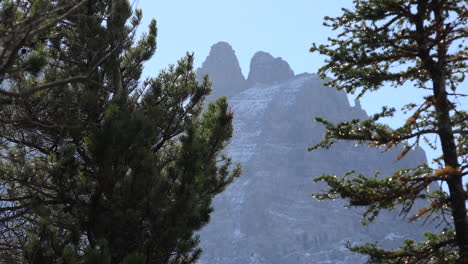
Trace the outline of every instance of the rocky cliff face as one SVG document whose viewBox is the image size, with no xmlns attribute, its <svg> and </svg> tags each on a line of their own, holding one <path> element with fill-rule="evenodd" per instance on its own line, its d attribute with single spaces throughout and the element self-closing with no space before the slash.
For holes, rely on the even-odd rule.
<svg viewBox="0 0 468 264">
<path fill-rule="evenodd" d="M 330 149 L 307 152 L 306 148 L 320 141 L 324 132 L 323 127 L 312 120 L 316 116 L 321 116 L 333 122 L 355 118 L 365 118 L 366 114 L 358 103 L 351 107 L 345 94 L 324 86 L 318 76 L 313 74 L 295 75 L 286 62 L 263 52 L 257 53 L 252 60 L 249 77 L 246 82 L 239 75 L 237 59 L 232 57 L 233 52 L 217 53 L 212 50 L 199 73 L 208 73 L 213 81 L 216 95 L 229 95 L 234 115 L 234 135 L 228 150 L 234 161 L 242 162 L 244 172 L 242 177 L 234 182 L 227 190 L 215 199 L 211 222 L 200 232 L 203 254 L 199 264 L 276 263 L 361 263 L 366 260 L 363 256 L 352 254 L 344 247 L 347 240 L 361 243 L 378 241 L 387 246 L 398 246 L 402 238 L 419 238 L 421 223 L 405 224 L 397 213 L 383 213 L 374 224 L 364 227 L 360 223 L 360 209 L 343 209 L 344 201 L 315 201 L 310 194 L 319 191 L 325 186 L 311 182 L 314 177 L 327 173 L 335 173 L 339 175 L 351 169 L 371 175 L 378 169 L 384 174 L 399 168 L 408 168 L 425 161 L 425 154 L 421 149 L 410 153 L 402 160 L 396 163 L 397 149 L 384 153 L 380 150 L 343 142 Z M 222 49 L 228 51 L 233 50 L 224 42 Z M 226 53 L 228 58 L 215 58 Z M 236 80 L 232 84 L 222 78 Z"/>
<path fill-rule="evenodd" d="M 230 97 L 241 92 L 247 88 L 247 83 L 241 71 L 235 52 L 229 44 L 225 42 L 218 42 L 212 46 L 209 54 L 205 61 L 203 62 L 202 67 L 197 70 L 197 79 L 202 80 L 203 76 L 209 73 L 209 77 L 213 84 L 213 91 L 206 100 L 210 101 L 215 98 L 222 96 Z"/>
<path fill-rule="evenodd" d="M 247 80 L 250 87 L 257 83 L 268 84 L 275 84 L 284 81 L 288 80 L 294 77 L 294 73 L 290 67 L 288 63 L 281 58 L 275 58 L 271 55 L 265 52 L 260 51 L 255 53 L 251 61 L 249 75 Z"/>
</svg>

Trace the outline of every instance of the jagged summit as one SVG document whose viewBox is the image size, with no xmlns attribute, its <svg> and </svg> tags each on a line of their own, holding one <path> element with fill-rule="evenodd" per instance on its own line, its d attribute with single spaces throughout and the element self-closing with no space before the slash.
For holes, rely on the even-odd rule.
<svg viewBox="0 0 468 264">
<path fill-rule="evenodd" d="M 355 98 L 354 101 L 354 108 L 353 106 L 352 110 L 357 118 L 363 119 L 367 118 L 367 114 L 365 110 L 362 108 L 360 100 L 357 98 Z"/>
<path fill-rule="evenodd" d="M 361 109 L 362 109 L 362 107 L 359 99 L 357 98 L 354 99 L 354 104 L 356 108 Z"/>
<path fill-rule="evenodd" d="M 197 77 L 200 81 L 206 73 L 213 83 L 213 91 L 208 98 L 207 101 L 223 96 L 231 97 L 257 84 L 273 84 L 288 80 L 295 77 L 294 73 L 289 64 L 280 57 L 276 58 L 267 52 L 261 51 L 256 52 L 252 58 L 250 64 L 250 69 L 247 81 L 242 73 L 239 63 L 234 50 L 228 42 L 220 41 L 212 46 L 208 56 L 197 71 Z"/>
<path fill-rule="evenodd" d="M 241 71 L 238 60 L 232 47 L 226 42 L 218 42 L 212 46 L 209 54 L 205 61 L 203 62 L 202 67 L 197 70 L 197 76 L 199 80 L 206 74 L 208 74 L 210 79 L 213 83 L 213 91 L 208 100 L 222 96 L 231 96 L 245 90 L 247 86 L 246 80 Z"/>
<path fill-rule="evenodd" d="M 234 53 L 234 51 L 231 45 L 227 42 L 223 41 L 220 41 L 212 45 L 210 53 L 211 52 L 217 52 L 229 51 L 229 53 Z"/>
<path fill-rule="evenodd" d="M 248 79 L 249 84 L 261 83 L 266 84 L 271 84 L 283 81 L 290 79 L 294 77 L 294 73 L 287 62 L 282 59 L 281 57 L 275 58 L 270 54 L 262 51 L 258 51 L 260 52 L 255 53 L 251 60 L 250 67 Z"/>
<path fill-rule="evenodd" d="M 316 201 L 310 195 L 322 191 L 323 185 L 313 183 L 312 179 L 325 173 L 341 175 L 353 168 L 365 175 L 373 175 L 378 169 L 384 177 L 391 174 L 394 170 L 413 167 L 426 161 L 422 148 L 409 152 L 404 158 L 396 163 L 396 156 L 402 151 L 402 147 L 395 147 L 386 152 L 363 145 L 356 146 L 354 142 L 339 142 L 332 149 L 307 152 L 307 147 L 317 144 L 323 138 L 324 132 L 323 126 L 313 121 L 314 116 L 320 116 L 332 122 L 362 118 L 369 118 L 357 100 L 352 107 L 345 92 L 326 87 L 318 75 L 303 73 L 295 76 L 287 63 L 264 52 L 258 52 L 253 56 L 248 81 L 238 78 L 234 85 L 221 76 L 242 76 L 232 48 L 226 43 L 219 43 L 212 47 L 212 51 L 200 71 L 205 70 L 213 81 L 215 97 L 229 95 L 229 103 L 234 114 L 233 137 L 226 151 L 234 161 L 242 163 L 243 175 L 213 200 L 214 211 L 209 224 L 199 232 L 203 253 L 198 264 L 299 264 L 314 263 L 321 264 L 332 263 L 336 264 L 363 263 L 368 259 L 360 255 L 350 253 L 345 246 L 347 240 L 360 243 L 377 241 L 386 247 L 397 247 L 403 238 L 420 238 L 423 229 L 420 222 L 393 224 L 400 220 L 397 212 L 382 212 L 374 224 L 364 227 L 360 223 L 360 209 L 343 209 L 346 201 Z"/>
</svg>

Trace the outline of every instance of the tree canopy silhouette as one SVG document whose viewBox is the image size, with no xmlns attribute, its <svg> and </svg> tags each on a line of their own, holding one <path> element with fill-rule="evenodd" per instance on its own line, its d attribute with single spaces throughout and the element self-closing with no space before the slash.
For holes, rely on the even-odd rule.
<svg viewBox="0 0 468 264">
<path fill-rule="evenodd" d="M 157 76 L 142 80 L 143 63 L 152 57 L 156 49 L 156 20 L 150 22 L 148 32 L 137 38 L 136 30 L 142 19 L 142 10 L 134 9 L 127 0 L 7 1 L 0 2 L 0 206 L 0 263 L 194 263 L 202 252 L 197 246 L 198 238 L 194 233 L 209 221 L 212 200 L 241 172 L 222 151 L 232 135 L 232 116 L 225 98 L 212 102 L 202 114 L 204 99 L 210 91 L 209 78 L 197 83 L 193 69 L 193 55 L 189 54 Z"/>
<path fill-rule="evenodd" d="M 364 221 L 372 221 L 382 209 L 402 208 L 403 213 L 408 213 L 416 200 L 424 200 L 427 206 L 408 218 L 412 220 L 428 216 L 438 218 L 445 227 L 440 234 L 426 234 L 427 242 L 418 242 L 407 240 L 400 249 L 393 251 L 384 250 L 373 244 L 350 248 L 355 251 L 368 254 L 372 263 L 468 263 L 468 221 L 466 209 L 467 192 L 463 185 L 463 178 L 468 174 L 467 155 L 467 134 L 468 114 L 456 98 L 468 95 L 460 88 L 466 74 L 468 49 L 465 43 L 468 33 L 466 26 L 468 18 L 466 1 L 426 0 L 355 0 L 352 9 L 343 9 L 342 15 L 334 18 L 326 17 L 324 24 L 337 32 L 337 36 L 330 38 L 327 45 L 314 45 L 310 50 L 327 56 L 326 64 L 319 71 L 323 78 L 329 73 L 333 79 L 327 85 L 353 93 L 358 93 L 358 98 L 387 84 L 399 88 L 397 96 L 404 96 L 403 84 L 408 83 L 433 94 L 423 98 L 421 105 L 415 102 L 405 106 L 402 111 L 412 113 L 405 124 L 393 130 L 379 121 L 380 117 L 392 117 L 396 109 L 384 107 L 381 112 L 366 120 L 354 120 L 333 124 L 320 118 L 316 120 L 326 125 L 326 134 L 322 142 L 311 148 L 330 148 L 337 140 L 351 140 L 387 149 L 404 144 L 404 149 L 396 159 L 402 159 L 408 151 L 424 140 L 431 144 L 426 137 L 434 134 L 440 141 L 442 155 L 437 161 L 440 169 L 434 170 L 426 164 L 410 169 L 397 171 L 385 178 L 360 175 L 352 177 L 348 174 L 341 178 L 330 175 L 325 175 L 314 180 L 326 182 L 329 187 L 326 193 L 316 194 L 317 199 L 343 198 L 348 200 L 350 206 L 365 206 Z M 441 190 L 425 191 L 434 182 L 442 182 L 448 186 L 448 193 Z"/>
</svg>

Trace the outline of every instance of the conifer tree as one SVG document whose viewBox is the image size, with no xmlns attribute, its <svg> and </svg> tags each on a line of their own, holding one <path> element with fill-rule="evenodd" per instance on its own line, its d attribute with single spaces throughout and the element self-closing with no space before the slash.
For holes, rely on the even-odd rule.
<svg viewBox="0 0 468 264">
<path fill-rule="evenodd" d="M 195 263 L 201 252 L 195 232 L 209 221 L 212 199 L 240 174 L 240 169 L 222 152 L 232 135 L 232 114 L 224 97 L 212 102 L 202 114 L 204 97 L 210 92 L 210 83 L 207 77 L 200 83 L 196 81 L 193 65 L 193 55 L 189 54 L 154 78 L 141 79 L 143 63 L 151 58 L 156 49 L 156 21 L 152 21 L 147 32 L 138 39 L 135 32 L 142 19 L 142 10 L 133 10 L 128 0 L 59 0 L 9 1 L 0 4 L 0 126 L 0 263 L 139 263 Z"/>
<path fill-rule="evenodd" d="M 352 9 L 343 9 L 342 15 L 334 18 L 326 17 L 325 25 L 337 31 L 337 36 L 329 39 L 329 44 L 314 46 L 310 50 L 327 56 L 326 64 L 319 71 L 323 78 L 329 73 L 334 79 L 327 83 L 333 87 L 351 93 L 358 92 L 358 98 L 387 84 L 399 89 L 396 96 L 404 96 L 405 90 L 401 87 L 405 82 L 430 93 L 421 103 L 411 103 L 401 110 L 410 113 L 408 120 L 398 128 L 393 130 L 383 123 L 379 122 L 380 118 L 393 116 L 395 109 L 386 107 L 379 113 L 366 120 L 354 120 L 333 124 L 320 118 L 316 120 L 326 125 L 326 134 L 322 142 L 310 149 L 331 147 L 337 140 L 353 140 L 363 144 L 388 149 L 398 145 L 404 145 L 404 150 L 396 159 L 402 159 L 407 152 L 429 136 L 434 135 L 440 143 L 442 156 L 436 160 L 440 168 L 435 170 L 425 164 L 409 169 L 401 170 L 385 177 L 359 175 L 351 178 L 351 173 L 339 178 L 332 175 L 325 175 L 314 180 L 326 182 L 329 187 L 326 193 L 314 194 L 319 200 L 340 197 L 349 201 L 349 205 L 365 207 L 364 222 L 372 221 L 382 210 L 400 209 L 404 214 L 409 212 L 416 200 L 421 200 L 427 205 L 408 217 L 410 221 L 427 217 L 438 219 L 444 227 L 440 234 L 425 234 L 427 240 L 423 242 L 408 240 L 397 251 L 385 250 L 374 244 L 355 247 L 350 249 L 369 255 L 371 263 L 468 263 L 468 220 L 466 208 L 467 188 L 463 186 L 463 178 L 468 174 L 467 151 L 468 114 L 458 99 L 467 95 L 466 88 L 461 86 L 467 70 L 468 49 L 466 45 L 468 14 L 466 0 L 355 0 Z M 434 181 L 448 185 L 448 194 L 442 190 L 425 191 Z"/>
</svg>

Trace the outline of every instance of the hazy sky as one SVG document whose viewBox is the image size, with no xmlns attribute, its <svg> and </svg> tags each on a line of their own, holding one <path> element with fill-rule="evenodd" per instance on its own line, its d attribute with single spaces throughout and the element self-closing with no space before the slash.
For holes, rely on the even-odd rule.
<svg viewBox="0 0 468 264">
<path fill-rule="evenodd" d="M 276 57 L 281 57 L 288 62 L 296 74 L 305 72 L 314 73 L 323 63 L 323 57 L 309 52 L 312 43 L 325 43 L 328 36 L 332 35 L 330 29 L 322 25 L 324 16 L 339 16 L 343 7 L 351 7 L 352 0 L 291 0 L 287 1 L 279 0 L 238 0 L 234 1 L 216 0 L 172 0 L 168 1 L 150 0 L 133 0 L 133 6 L 143 10 L 143 26 L 139 30 L 146 30 L 146 26 L 153 17 L 158 21 L 158 46 L 156 54 L 145 66 L 145 75 L 156 76 L 160 70 L 165 68 L 170 64 L 174 64 L 188 51 L 195 53 L 195 66 L 199 67 L 208 54 L 211 46 L 219 41 L 225 41 L 231 44 L 237 56 L 245 77 L 248 73 L 250 60 L 254 53 L 260 50 L 265 51 Z M 410 87 L 403 89 L 396 89 L 388 87 L 379 92 L 365 96 L 361 101 L 363 108 L 370 114 L 378 112 L 383 104 L 396 107 L 400 107 L 409 102 L 423 102 L 421 91 Z M 393 127 L 405 122 L 407 117 L 400 115 L 387 122 Z M 424 147 L 430 160 L 436 156 L 435 152 Z"/>
<path fill-rule="evenodd" d="M 288 61 L 295 73 L 310 72 L 315 72 L 321 64 L 321 59 L 307 52 L 313 42 L 324 42 L 330 30 L 322 26 L 322 19 L 324 15 L 337 14 L 346 1 L 332 0 L 328 1 L 298 0 L 283 1 L 277 0 L 240 0 L 234 1 L 212 0 L 174 0 L 168 1 L 136 0 L 134 6 L 143 9 L 145 25 L 152 18 L 156 18 L 158 22 L 158 51 L 154 61 L 150 64 L 150 68 L 158 70 L 175 61 L 189 51 L 194 51 L 196 58 L 196 63 L 201 64 L 208 54 L 210 46 L 219 41 L 226 41 L 232 45 L 238 57 L 244 75 L 248 74 L 250 59 L 256 51 L 262 50 L 270 53 L 276 57 L 281 57 Z"/>
</svg>

